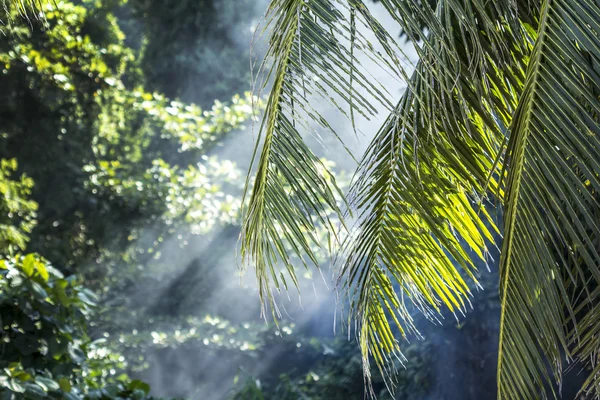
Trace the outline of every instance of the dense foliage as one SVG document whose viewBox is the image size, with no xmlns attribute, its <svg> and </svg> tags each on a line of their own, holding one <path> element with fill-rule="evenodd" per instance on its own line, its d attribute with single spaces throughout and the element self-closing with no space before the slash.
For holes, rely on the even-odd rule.
<svg viewBox="0 0 600 400">
<path fill-rule="evenodd" d="M 154 241 L 140 245 L 144 252 L 182 224 L 199 233 L 207 231 L 216 220 L 230 221 L 237 205 L 220 191 L 215 179 L 235 177 L 232 163 L 220 163 L 205 155 L 219 138 L 232 130 L 241 128 L 250 115 L 248 100 L 236 96 L 229 106 L 217 102 L 210 111 L 203 111 L 196 106 L 168 100 L 160 94 L 144 92 L 139 79 L 140 72 L 132 50 L 123 45 L 124 36 L 114 16 L 104 8 L 86 7 L 60 1 L 55 7 L 49 5 L 44 27 L 30 24 L 14 15 L 15 23 L 10 25 L 1 44 L 0 59 L 4 65 L 1 78 L 3 86 L 1 108 L 3 137 L 0 154 L 17 158 L 23 168 L 37 183 L 32 197 L 40 204 L 39 224 L 32 237 L 31 247 L 64 268 L 73 268 L 93 260 L 102 264 L 101 274 L 111 274 L 108 264 L 116 262 L 110 251 L 122 251 L 140 236 L 140 229 L 151 227 L 158 232 Z M 139 257 L 139 250 L 129 252 L 129 257 Z"/>
<path fill-rule="evenodd" d="M 74 276 L 66 277 L 46 260 L 34 253 L 21 254 L 21 249 L 25 248 L 31 225 L 35 222 L 33 213 L 37 204 L 27 198 L 33 182 L 23 175 L 20 180 L 12 180 L 12 175 L 17 166 L 14 160 L 2 160 L 0 184 L 3 196 L 0 200 L 1 209 L 9 211 L 2 216 L 10 219 L 0 226 L 0 232 L 4 240 L 0 256 L 0 336 L 2 340 L 0 367 L 0 394 L 7 399 L 17 398 L 32 399 L 115 399 L 119 398 L 144 399 L 148 397 L 149 388 L 147 384 L 129 378 L 125 372 L 126 364 L 123 357 L 104 346 L 102 340 L 91 341 L 87 332 L 97 300 L 95 294 L 80 284 Z"/>
<path fill-rule="evenodd" d="M 233 96 L 225 104 L 218 101 L 208 111 L 144 90 L 144 76 L 133 50 L 125 45 L 125 36 L 114 13 L 122 10 L 126 3 L 62 2 L 47 5 L 40 21 L 24 19 L 17 5 L 8 8 L 10 23 L 4 27 L 0 50 L 2 96 L 0 155 L 17 159 L 22 178 L 13 182 L 9 175 L 17 169 L 17 160 L 2 160 L 2 201 L 1 250 L 3 257 L 1 286 L 3 347 L 3 379 L 11 393 L 25 393 L 28 397 L 143 398 L 149 387 L 126 376 L 127 362 L 104 337 L 119 313 L 104 311 L 123 287 L 145 282 L 141 272 L 152 262 L 161 263 L 160 244 L 176 234 L 183 245 L 190 235 L 206 234 L 217 224 L 232 224 L 240 201 L 223 191 L 232 190 L 239 174 L 233 162 L 220 160 L 209 153 L 226 133 L 241 129 L 251 114 L 248 97 Z"/>
</svg>

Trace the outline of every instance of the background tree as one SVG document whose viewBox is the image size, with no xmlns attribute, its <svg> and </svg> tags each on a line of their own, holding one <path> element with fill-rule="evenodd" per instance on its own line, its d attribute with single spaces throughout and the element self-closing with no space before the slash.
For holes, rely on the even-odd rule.
<svg viewBox="0 0 600 400">
<path fill-rule="evenodd" d="M 121 317 L 133 320 L 126 289 L 157 284 L 149 265 L 163 263 L 159 249 L 164 242 L 177 235 L 182 245 L 193 235 L 208 234 L 215 225 L 233 223 L 240 202 L 223 190 L 233 190 L 237 174 L 234 163 L 216 159 L 210 152 L 228 132 L 241 129 L 251 113 L 247 97 L 233 96 L 226 104 L 218 101 L 208 110 L 165 98 L 162 94 L 145 92 L 143 85 L 145 79 L 133 50 L 125 45 L 125 36 L 114 13 L 126 5 L 121 2 L 63 2 L 44 5 L 42 19 L 24 18 L 19 4 L 7 4 L 10 23 L 4 27 L 0 50 L 3 69 L 0 80 L 3 89 L 1 153 L 22 159 L 19 170 L 40 181 L 35 187 L 29 179 L 23 184 L 38 204 L 39 223 L 34 224 L 24 217 L 20 225 L 6 225 L 2 250 L 10 266 L 1 290 L 7 305 L 1 315 L 8 331 L 22 329 L 11 321 L 20 308 L 26 319 L 42 312 L 64 314 L 64 321 L 54 321 L 77 347 L 85 342 L 104 343 L 108 334 L 119 334 Z M 125 363 L 114 342 L 89 345 L 91 354 L 106 354 L 107 362 L 94 359 L 95 355 L 81 356 L 72 367 L 67 359 L 56 359 L 56 368 L 72 368 L 64 379 L 70 379 L 86 369 L 92 369 L 93 379 L 105 377 L 113 380 L 95 380 L 94 386 L 81 386 L 76 394 L 87 395 L 92 388 L 105 389 L 124 368 L 132 372 L 135 363 Z M 79 277 L 70 280 L 76 297 L 82 282 L 100 296 L 93 314 L 84 303 L 68 301 L 71 308 L 62 311 L 55 296 L 42 297 L 33 290 L 38 286 L 47 291 L 57 285 L 56 280 L 74 273 Z M 48 278 L 23 276 L 21 255 L 13 259 L 8 240 L 26 245 L 16 227 L 32 235 L 26 251 L 43 253 L 58 269 Z M 40 351 L 52 359 L 53 355 L 42 350 L 48 335 L 59 335 L 50 327 L 41 336 L 26 328 L 17 342 L 27 341 L 27 355 Z M 3 192 L 5 218 L 17 219 L 18 190 L 7 183 Z M 53 380 L 54 370 L 33 365 L 15 357 L 22 365 L 9 365 L 19 370 L 31 368 Z M 128 386 L 126 382 L 110 395 L 125 397 Z M 20 343 L 10 342 L 12 354 L 21 352 Z M 28 375 L 19 375 L 21 380 L 29 382 Z M 49 265 L 40 255 L 40 265 Z M 61 396 L 53 391 L 49 396 Z"/>
<path fill-rule="evenodd" d="M 88 289 L 81 286 L 74 276 L 66 277 L 36 253 L 23 254 L 19 251 L 25 249 L 31 228 L 35 223 L 35 211 L 38 205 L 28 198 L 34 181 L 24 175 L 16 181 L 12 176 L 17 168 L 17 161 L 2 159 L 0 174 L 0 187 L 3 195 L 0 199 L 3 223 L 0 227 L 0 236 L 3 240 L 0 256 L 0 332 L 2 339 L 0 384 L 0 393 L 4 398 L 43 399 L 61 398 L 68 399 L 110 399 L 117 398 L 148 399 L 149 386 L 143 382 L 130 379 L 124 372 L 126 366 L 123 357 L 104 346 L 102 340 L 92 341 L 86 332 L 96 303 L 96 296 Z"/>
<path fill-rule="evenodd" d="M 233 207 L 209 180 L 210 175 L 228 174 L 227 165 L 219 166 L 213 158 L 199 161 L 226 132 L 240 128 L 250 115 L 248 101 L 237 96 L 229 106 L 218 102 L 207 112 L 195 106 L 168 100 L 161 95 L 144 92 L 140 85 L 140 72 L 132 50 L 124 46 L 124 37 L 114 16 L 106 8 L 88 8 L 61 1 L 44 14 L 46 23 L 43 30 L 13 16 L 14 21 L 23 21 L 8 27 L 0 57 L 4 63 L 2 119 L 3 137 L 1 153 L 22 159 L 22 170 L 39 183 L 34 189 L 33 197 L 40 205 L 40 223 L 33 233 L 31 247 L 66 267 L 79 265 L 91 259 L 103 260 L 103 250 L 121 250 L 135 238 L 137 230 L 151 225 L 158 230 L 175 230 L 172 222 L 179 220 L 190 225 L 210 224 L 216 219 L 228 220 L 226 208 Z M 193 206 L 194 197 L 205 199 L 211 197 L 222 202 L 222 206 L 211 211 L 220 215 L 201 213 L 194 217 L 187 213 Z"/>
<path fill-rule="evenodd" d="M 215 99 L 224 99 L 233 96 L 240 87 L 248 88 L 250 80 L 249 30 L 252 20 L 262 13 L 263 3 L 249 0 L 229 1 L 204 0 L 200 1 L 168 1 L 159 3 L 151 0 L 135 0 L 128 3 L 127 8 L 134 21 L 125 27 L 126 34 L 131 29 L 141 29 L 137 26 L 142 25 L 143 39 L 141 43 L 132 43 L 132 47 L 141 49 L 140 62 L 149 90 L 161 92 L 170 98 L 178 98 L 186 102 L 193 102 L 203 106 L 210 106 Z"/>
</svg>

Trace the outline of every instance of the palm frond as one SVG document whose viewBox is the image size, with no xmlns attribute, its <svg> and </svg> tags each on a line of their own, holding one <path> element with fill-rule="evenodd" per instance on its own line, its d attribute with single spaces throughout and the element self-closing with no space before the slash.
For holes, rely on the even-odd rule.
<svg viewBox="0 0 600 400">
<path fill-rule="evenodd" d="M 463 309 L 470 292 L 461 270 L 474 280 L 474 256 L 485 260 L 488 243 L 492 242 L 492 232 L 496 229 L 481 197 L 488 189 L 499 192 L 493 170 L 522 85 L 524 64 L 529 48 L 519 24 L 510 18 L 514 11 L 512 2 L 440 1 L 435 11 L 428 8 L 411 8 L 411 2 L 381 0 L 384 6 L 410 36 L 414 29 L 414 16 L 427 23 L 432 31 L 419 49 L 420 62 L 402 99 L 368 149 L 360 165 L 350 198 L 359 215 L 357 227 L 345 243 L 340 257 L 341 267 L 340 283 L 350 297 L 354 317 L 362 325 L 358 329 L 366 372 L 370 355 L 384 374 L 388 376 L 394 355 L 401 359 L 399 342 L 392 333 L 392 323 L 402 335 L 415 330 L 406 303 L 411 303 L 428 315 L 441 311 L 443 306 L 453 312 Z"/>
<path fill-rule="evenodd" d="M 591 321 L 598 322 L 598 301 L 589 295 L 600 282 L 600 257 L 598 250 L 600 203 L 595 195 L 600 187 L 600 63 L 600 4 L 593 0 L 546 0 L 542 3 L 539 30 L 533 37 L 535 45 L 527 70 L 525 86 L 511 126 L 505 168 L 507 172 L 505 207 L 505 234 L 501 262 L 501 295 L 502 309 L 498 372 L 498 398 L 543 398 L 545 388 L 561 382 L 563 360 L 576 356 L 591 357 L 600 343 L 593 335 L 598 326 L 590 326 Z"/>
<path fill-rule="evenodd" d="M 376 25 L 360 0 L 354 0 L 349 3 L 333 0 L 273 0 L 267 12 L 265 30 L 271 32 L 267 54 L 259 72 L 259 91 L 271 85 L 270 91 L 251 167 L 257 166 L 256 177 L 250 194 L 250 182 L 245 186 L 250 198 L 244 214 L 241 242 L 242 256 L 246 264 L 254 265 L 260 289 L 260 297 L 274 306 L 272 289 L 288 288 L 286 275 L 297 285 L 293 256 L 299 259 L 301 264 L 318 264 L 310 244 L 319 245 L 314 233 L 318 223 L 330 227 L 329 214 L 342 215 L 337 202 L 342 197 L 333 177 L 303 140 L 302 132 L 314 132 L 318 137 L 321 130 L 336 135 L 329 123 L 319 109 L 321 103 L 331 104 L 354 122 L 355 114 L 369 119 L 382 107 L 391 109 L 390 95 L 379 82 L 374 81 L 358 61 L 358 54 L 362 52 L 377 60 L 384 60 L 356 27 L 356 23 Z M 389 55 L 394 42 L 380 32 L 378 39 L 385 43 Z M 293 254 L 286 253 L 286 244 L 291 245 Z M 288 272 L 284 275 L 279 271 L 281 266 Z"/>
<path fill-rule="evenodd" d="M 572 350 L 578 362 L 574 367 L 587 369 L 588 375 L 579 393 L 578 398 L 585 399 L 596 399 L 600 398 L 600 310 L 598 304 L 600 304 L 600 287 L 596 285 L 596 289 L 588 292 L 579 303 L 575 311 L 575 315 L 580 317 L 575 324 L 571 324 L 571 340 Z M 595 237 L 595 244 L 599 240 Z"/>
</svg>

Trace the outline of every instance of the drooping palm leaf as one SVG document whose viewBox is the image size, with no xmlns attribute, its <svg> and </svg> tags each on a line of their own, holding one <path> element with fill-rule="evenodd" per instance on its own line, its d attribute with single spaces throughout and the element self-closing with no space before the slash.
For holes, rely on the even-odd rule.
<svg viewBox="0 0 600 400">
<path fill-rule="evenodd" d="M 370 146 L 359 168 L 351 196 L 353 204 L 359 211 L 359 223 L 344 247 L 340 280 L 350 295 L 355 318 L 360 322 L 361 347 L 366 372 L 370 355 L 384 374 L 389 375 L 388 354 L 399 356 L 400 347 L 388 321 L 392 321 L 402 334 L 413 329 L 407 303 L 412 303 L 427 314 L 441 311 L 442 305 L 454 312 L 464 308 L 469 289 L 459 269 L 473 278 L 474 258 L 485 259 L 486 241 L 491 243 L 494 223 L 477 199 L 488 188 L 496 192 L 495 178 L 491 173 L 521 87 L 523 63 L 529 46 L 513 21 L 500 17 L 512 11 L 510 2 L 489 4 L 474 2 L 440 2 L 436 11 L 409 8 L 410 3 L 382 0 L 383 4 L 401 25 L 415 14 L 427 19 L 431 32 L 420 50 L 421 60 L 403 98 Z M 496 23 L 506 31 L 502 36 L 497 33 Z M 497 57 L 490 58 L 485 51 L 493 52 Z"/>
<path fill-rule="evenodd" d="M 576 331 L 574 328 L 571 336 L 573 353 L 575 353 L 578 363 L 575 368 L 587 367 L 588 376 L 579 392 L 579 398 L 586 399 L 600 399 L 600 310 L 597 308 L 600 303 L 600 287 L 596 286 L 596 289 L 591 292 L 577 308 L 575 314 L 581 316 L 577 322 Z M 595 247 L 599 249 L 598 242 L 598 238 L 594 238 Z"/>
<path fill-rule="evenodd" d="M 367 118 L 377 113 L 377 107 L 392 108 L 392 104 L 383 86 L 371 80 L 357 58 L 358 51 L 366 51 L 373 59 L 384 60 L 356 28 L 356 23 L 374 24 L 367 10 L 358 0 L 354 0 L 349 4 L 334 0 L 273 0 L 267 12 L 265 29 L 271 33 L 265 59 L 274 61 L 272 65 L 262 64 L 259 89 L 272 85 L 258 139 L 252 164 L 257 166 L 256 177 L 244 215 L 241 244 L 242 255 L 246 262 L 255 267 L 261 298 L 273 304 L 272 289 L 288 288 L 286 276 L 279 271 L 282 265 L 286 270 L 288 278 L 297 286 L 297 280 L 292 259 L 286 251 L 286 245 L 291 245 L 292 253 L 305 265 L 309 263 L 318 264 L 310 244 L 318 245 L 315 233 L 317 223 L 330 227 L 329 213 L 340 214 L 335 193 L 339 192 L 333 178 L 303 140 L 301 131 L 315 132 L 324 131 L 334 132 L 320 111 L 319 101 L 332 104 L 351 119 L 357 114 Z M 389 42 L 385 51 L 391 54 Z"/>
<path fill-rule="evenodd" d="M 597 328 L 589 323 L 599 320 L 598 300 L 590 297 L 589 292 L 600 283 L 600 257 L 598 250 L 600 204 L 595 194 L 600 188 L 600 73 L 600 3 L 593 0 L 545 0 L 541 8 L 541 21 L 527 73 L 527 80 L 512 124 L 505 168 L 508 172 L 506 187 L 506 224 L 501 263 L 501 291 L 502 311 L 498 374 L 499 398 L 541 398 L 544 394 L 544 387 L 561 380 L 563 358 L 580 355 L 587 358 L 600 348 L 597 337 L 591 336 Z M 587 306 L 577 308 L 579 302 Z M 577 343 L 573 349 L 569 343 Z"/>
</svg>

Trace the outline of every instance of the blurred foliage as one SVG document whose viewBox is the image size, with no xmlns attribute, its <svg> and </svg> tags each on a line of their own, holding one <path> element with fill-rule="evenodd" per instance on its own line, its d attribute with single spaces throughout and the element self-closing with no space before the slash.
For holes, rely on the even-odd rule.
<svg viewBox="0 0 600 400">
<path fill-rule="evenodd" d="M 240 91 L 250 90 L 250 39 L 254 16 L 262 14 L 268 3 L 254 0 L 129 0 L 127 5 L 132 11 L 122 10 L 133 18 L 123 29 L 143 32 L 143 42 L 138 44 L 142 52 L 141 65 L 147 80 L 147 87 L 165 94 L 172 98 L 179 98 L 184 101 L 208 105 L 215 99 L 227 98 Z"/>
<path fill-rule="evenodd" d="M 217 100 L 207 112 L 197 106 L 170 100 L 162 94 L 145 92 L 144 79 L 134 51 L 124 44 L 125 37 L 111 9 L 122 3 L 78 2 L 57 1 L 46 6 L 44 18 L 35 22 L 22 18 L 17 7 L 8 6 L 11 20 L 0 43 L 0 99 L 0 155 L 20 160 L 3 160 L 0 175 L 0 252 L 3 256 L 0 285 L 3 383 L 7 382 L 6 399 L 19 392 L 35 398 L 81 398 L 143 398 L 148 393 L 147 385 L 129 380 L 124 372 L 129 366 L 104 337 L 98 324 L 112 319 L 112 315 L 95 316 L 94 293 L 80 285 L 83 280 L 100 294 L 100 302 L 131 280 L 141 281 L 138 268 L 160 258 L 159 243 L 177 232 L 183 244 L 187 235 L 208 233 L 216 223 L 233 224 L 240 201 L 223 190 L 239 191 L 239 173 L 233 163 L 209 154 L 226 133 L 241 129 L 252 114 L 248 96 L 235 96 L 225 104 Z M 18 180 L 9 179 L 15 170 L 28 173 Z M 57 268 L 35 253 L 44 254 Z M 88 326 L 94 326 L 93 335 L 88 336 Z M 23 255 L 17 251 L 27 249 L 30 253 Z"/>
<path fill-rule="evenodd" d="M 114 16 L 104 6 L 86 7 L 63 1 L 47 7 L 45 25 L 33 25 L 14 14 L 15 22 L 6 28 L 6 38 L 0 43 L 1 83 L 4 90 L 0 93 L 0 155 L 17 157 L 23 170 L 37 182 L 32 196 L 40 205 L 39 217 L 40 223 L 32 234 L 32 248 L 71 273 L 92 261 L 103 266 L 85 272 L 98 281 L 115 271 L 119 262 L 137 267 L 146 263 L 149 249 L 183 226 L 193 233 L 205 233 L 217 221 L 231 223 L 240 203 L 220 190 L 224 183 L 236 181 L 238 176 L 234 164 L 204 155 L 228 132 L 241 128 L 252 113 L 248 98 L 234 96 L 229 104 L 218 102 L 209 111 L 167 99 L 163 95 L 148 93 L 139 85 L 141 73 L 132 50 L 124 46 L 124 36 Z M 156 231 L 154 237 L 134 248 L 142 228 Z M 131 250 L 120 256 L 125 247 Z"/>
<path fill-rule="evenodd" d="M 268 376 L 263 379 L 252 377 L 242 371 L 236 376 L 237 389 L 231 397 L 232 400 L 260 400 L 264 399 L 291 400 L 311 399 L 320 400 L 340 400 L 363 399 L 365 395 L 362 362 L 359 354 L 355 350 L 357 345 L 344 339 L 320 340 L 313 338 L 295 343 L 296 352 L 311 358 L 310 363 L 297 363 L 299 367 L 274 377 Z M 403 366 L 398 363 L 398 371 L 393 397 L 388 392 L 382 380 L 375 375 L 373 384 L 379 399 L 393 398 L 406 400 L 424 399 L 428 397 L 432 376 L 431 365 L 432 361 L 431 346 L 424 341 L 404 347 L 410 362 Z"/>
<path fill-rule="evenodd" d="M 132 327 L 128 330 L 122 328 L 121 332 L 110 337 L 111 347 L 128 356 L 132 370 L 139 371 L 148 368 L 148 355 L 159 349 L 175 349 L 191 343 L 201 344 L 205 352 L 217 352 L 226 351 L 230 353 L 241 352 L 253 358 L 258 357 L 258 350 L 265 345 L 264 334 L 273 328 L 264 324 L 234 324 L 227 320 L 217 316 L 205 315 L 204 317 L 190 316 L 186 318 L 160 317 L 151 317 L 147 327 Z"/>
<path fill-rule="evenodd" d="M 16 247 L 18 249 L 24 249 L 29 238 L 29 235 L 36 223 L 35 216 L 36 218 L 37 203 L 27 198 L 31 193 L 34 181 L 23 174 L 19 180 L 12 179 L 12 176 L 17 169 L 17 161 L 14 159 L 9 160 L 3 159 L 0 162 L 0 197 L 3 201 L 0 201 L 0 249 L 12 250 Z"/>
<path fill-rule="evenodd" d="M 37 204 L 27 198 L 33 183 L 30 179 L 23 176 L 18 180 L 11 179 L 11 174 L 17 167 L 16 161 L 1 160 L 0 179 L 0 209 L 9 211 L 2 217 L 14 220 L 0 226 L 3 239 L 0 255 L 0 397 L 7 399 L 148 399 L 149 386 L 140 381 L 130 379 L 125 372 L 127 365 L 123 357 L 104 346 L 102 340 L 92 341 L 86 332 L 97 301 L 95 294 L 79 284 L 74 276 L 66 277 L 46 260 L 35 253 L 22 254 L 20 250 L 25 248 L 29 231 L 35 222 L 33 213 Z"/>
</svg>

